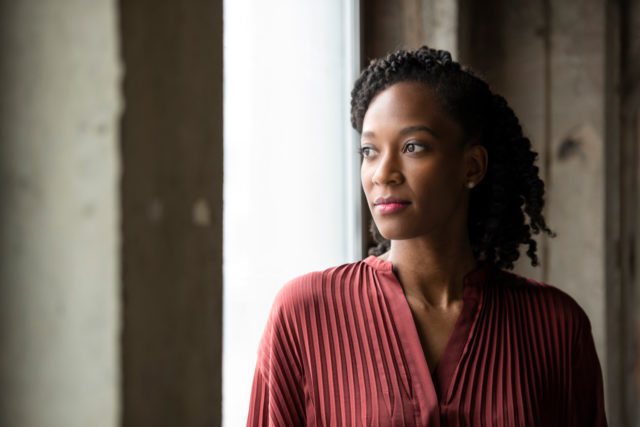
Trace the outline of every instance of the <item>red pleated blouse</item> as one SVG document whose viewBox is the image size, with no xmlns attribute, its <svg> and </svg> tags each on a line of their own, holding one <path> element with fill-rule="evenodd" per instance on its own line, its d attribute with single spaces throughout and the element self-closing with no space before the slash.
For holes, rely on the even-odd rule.
<svg viewBox="0 0 640 427">
<path fill-rule="evenodd" d="M 304 275 L 288 283 L 277 295 L 259 347 L 247 426 L 606 426 L 603 397 L 602 375 L 587 316 L 571 297 L 554 287 L 484 265 L 465 276 L 462 309 L 433 377 L 426 361 L 410 308 L 390 262 L 372 256 L 362 261 Z"/>
</svg>

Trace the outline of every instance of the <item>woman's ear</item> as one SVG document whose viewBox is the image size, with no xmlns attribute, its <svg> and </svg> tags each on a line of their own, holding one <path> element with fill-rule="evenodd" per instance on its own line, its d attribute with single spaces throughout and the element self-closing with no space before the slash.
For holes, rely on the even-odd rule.
<svg viewBox="0 0 640 427">
<path fill-rule="evenodd" d="M 468 188 L 472 188 L 478 185 L 484 177 L 486 173 L 488 162 L 488 154 L 485 147 L 479 144 L 472 144 L 465 148 L 466 168 L 466 179 L 465 183 Z"/>
</svg>

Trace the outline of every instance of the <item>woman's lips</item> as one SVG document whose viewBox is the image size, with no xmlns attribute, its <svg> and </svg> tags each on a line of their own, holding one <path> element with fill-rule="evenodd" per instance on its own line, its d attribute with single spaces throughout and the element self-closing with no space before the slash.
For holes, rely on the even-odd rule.
<svg viewBox="0 0 640 427">
<path fill-rule="evenodd" d="M 408 206 L 410 202 L 396 198 L 392 197 L 382 198 L 384 197 L 380 197 L 375 199 L 374 204 L 374 209 L 379 213 L 384 214 L 388 214 L 398 212 L 402 210 Z"/>
</svg>

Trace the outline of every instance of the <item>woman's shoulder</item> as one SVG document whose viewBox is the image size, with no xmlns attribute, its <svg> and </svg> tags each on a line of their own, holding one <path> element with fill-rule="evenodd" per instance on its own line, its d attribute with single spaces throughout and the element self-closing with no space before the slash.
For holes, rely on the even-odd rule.
<svg viewBox="0 0 640 427">
<path fill-rule="evenodd" d="M 508 296 L 507 300 L 512 304 L 532 310 L 540 311 L 547 315 L 550 315 L 568 320 L 569 319 L 582 323 L 589 324 L 588 317 L 582 308 L 571 295 L 559 288 L 551 284 L 525 277 L 509 271 L 495 269 L 492 275 L 492 281 L 497 288 L 502 289 L 501 295 Z"/>
<path fill-rule="evenodd" d="M 326 302 L 328 298 L 340 298 L 350 286 L 354 286 L 364 276 L 362 273 L 364 269 L 368 268 L 367 263 L 363 260 L 361 260 L 303 274 L 292 279 L 285 283 L 276 295 L 273 305 L 274 309 L 294 310 L 302 307 L 305 308 L 312 304 L 316 304 L 320 302 Z"/>
</svg>

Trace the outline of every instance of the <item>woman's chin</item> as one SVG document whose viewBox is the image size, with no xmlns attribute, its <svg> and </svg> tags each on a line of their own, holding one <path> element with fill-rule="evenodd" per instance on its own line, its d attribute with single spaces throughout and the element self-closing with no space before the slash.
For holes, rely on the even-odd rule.
<svg viewBox="0 0 640 427">
<path fill-rule="evenodd" d="M 396 240 L 405 240 L 410 238 L 415 237 L 412 233 L 407 230 L 400 229 L 379 227 L 380 234 L 386 239 L 391 241 Z"/>
</svg>

